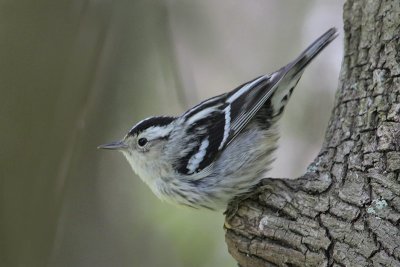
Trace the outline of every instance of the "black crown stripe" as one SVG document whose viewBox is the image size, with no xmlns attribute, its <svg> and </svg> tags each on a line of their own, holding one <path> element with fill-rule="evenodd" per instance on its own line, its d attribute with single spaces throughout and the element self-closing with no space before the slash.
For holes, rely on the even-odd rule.
<svg viewBox="0 0 400 267">
<path fill-rule="evenodd" d="M 144 120 L 140 122 L 136 125 L 129 131 L 128 135 L 132 135 L 137 134 L 151 127 L 158 126 L 164 126 L 169 124 L 175 120 L 175 118 L 173 117 L 162 116 L 158 117 L 152 117 Z"/>
</svg>

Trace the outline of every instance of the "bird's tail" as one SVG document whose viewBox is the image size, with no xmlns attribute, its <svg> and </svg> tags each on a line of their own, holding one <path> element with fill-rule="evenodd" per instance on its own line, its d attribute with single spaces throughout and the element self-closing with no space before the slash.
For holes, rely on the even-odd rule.
<svg viewBox="0 0 400 267">
<path fill-rule="evenodd" d="M 280 115 L 283 111 L 286 104 L 288 100 L 291 95 L 294 88 L 297 84 L 305 68 L 325 47 L 337 37 L 337 32 L 336 28 L 331 28 L 316 40 L 306 49 L 293 61 L 284 67 L 280 69 L 277 73 L 282 75 L 279 84 L 274 92 L 271 97 L 271 101 L 273 105 L 274 115 L 276 116 Z"/>
</svg>

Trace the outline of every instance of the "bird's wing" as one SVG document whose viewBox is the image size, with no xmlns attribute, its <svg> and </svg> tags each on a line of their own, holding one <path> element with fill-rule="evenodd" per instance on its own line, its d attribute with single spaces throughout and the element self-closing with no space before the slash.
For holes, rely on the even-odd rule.
<svg viewBox="0 0 400 267">
<path fill-rule="evenodd" d="M 283 101 L 285 97 L 297 83 L 306 66 L 310 63 L 312 59 L 336 37 L 336 29 L 332 28 L 315 41 L 295 60 L 279 70 L 270 75 L 266 75 L 258 77 L 240 86 L 228 93 L 214 97 L 200 103 L 186 112 L 179 118 L 180 122 L 179 125 L 184 125 L 185 130 L 180 136 L 183 146 L 178 148 L 180 153 L 175 165 L 176 170 L 181 174 L 192 175 L 200 172 L 208 167 L 225 147 L 239 134 L 260 109 L 275 92 L 278 97 L 273 97 L 271 102 L 273 113 L 279 113 L 285 101 Z"/>
<path fill-rule="evenodd" d="M 180 131 L 183 124 L 185 130 L 179 139 L 182 144 L 186 144 L 180 150 L 180 154 L 174 168 L 180 173 L 187 175 L 192 175 L 202 171 L 214 161 L 216 157 L 234 138 L 246 125 L 259 109 L 265 102 L 273 91 L 273 85 L 278 81 L 275 74 L 271 76 L 263 76 L 255 79 L 240 86 L 231 92 L 207 100 L 189 110 L 180 117 Z"/>
</svg>

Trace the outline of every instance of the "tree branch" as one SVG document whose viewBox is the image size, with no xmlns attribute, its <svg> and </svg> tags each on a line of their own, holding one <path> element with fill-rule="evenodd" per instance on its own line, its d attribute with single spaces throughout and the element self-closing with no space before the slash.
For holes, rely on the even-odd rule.
<svg viewBox="0 0 400 267">
<path fill-rule="evenodd" d="M 318 156 L 308 168 L 306 174 L 296 180 L 286 179 L 265 179 L 257 191 L 249 198 L 240 202 L 236 213 L 228 217 L 225 222 L 226 236 L 229 251 L 241 266 L 369 266 L 400 266 L 400 71 L 399 62 L 400 36 L 398 32 L 400 28 L 400 2 L 396 0 L 348 0 L 344 6 L 345 52 L 335 104 L 327 131 L 324 144 Z"/>
</svg>

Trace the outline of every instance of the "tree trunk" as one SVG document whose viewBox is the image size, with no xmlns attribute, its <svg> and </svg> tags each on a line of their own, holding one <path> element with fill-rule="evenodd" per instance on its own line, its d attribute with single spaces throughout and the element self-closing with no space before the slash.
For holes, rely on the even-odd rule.
<svg viewBox="0 0 400 267">
<path fill-rule="evenodd" d="M 335 104 L 327 131 L 325 141 L 320 153 L 303 176 L 295 180 L 285 179 L 265 179 L 260 190 L 251 197 L 241 202 L 236 213 L 231 217 L 226 219 L 226 240 L 229 251 L 242 267 L 271 266 L 400 266 L 400 77 L 400 32 L 400 0 L 348 0 L 344 6 L 344 38 L 345 52 Z"/>
</svg>

